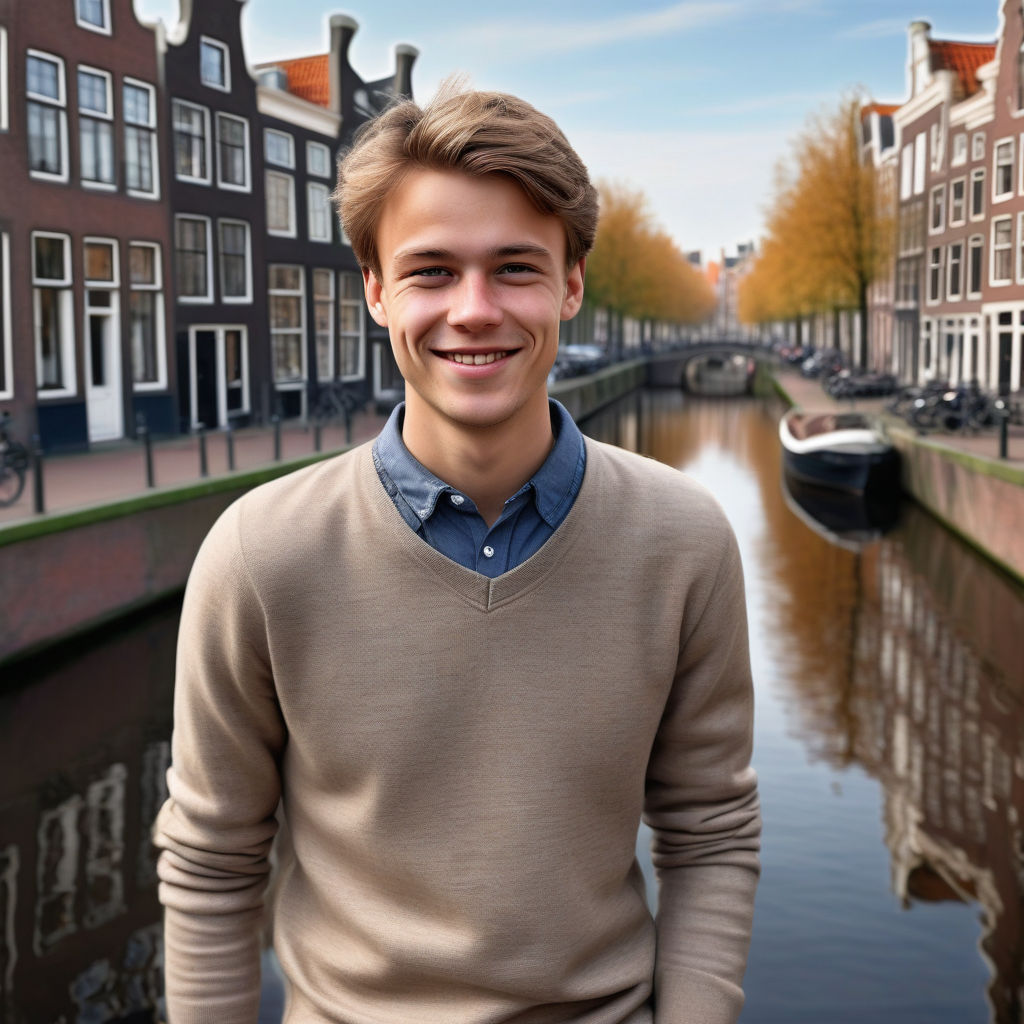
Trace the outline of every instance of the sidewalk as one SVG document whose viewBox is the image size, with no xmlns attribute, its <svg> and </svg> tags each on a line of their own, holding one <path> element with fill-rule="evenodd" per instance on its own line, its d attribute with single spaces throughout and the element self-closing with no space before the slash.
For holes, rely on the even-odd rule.
<svg viewBox="0 0 1024 1024">
<path fill-rule="evenodd" d="M 100 445 L 90 452 L 45 457 L 43 469 L 45 512 L 64 511 L 141 494 L 147 490 L 144 451 L 141 443 L 125 441 L 106 446 Z M 154 484 L 158 488 L 197 482 L 201 479 L 198 436 L 191 435 L 153 442 Z M 249 470 L 272 464 L 274 460 L 274 429 L 259 427 L 234 431 L 235 470 Z M 311 425 L 285 424 L 281 433 L 281 459 L 286 461 L 314 454 L 314 431 Z M 0 526 L 34 517 L 33 479 L 30 469 L 22 495 L 14 505 L 0 509 Z M 209 477 L 228 475 L 226 432 L 211 432 L 206 439 Z M 355 413 L 352 422 L 352 443 L 357 444 L 375 437 L 387 418 L 371 412 Z M 346 446 L 344 424 L 333 421 L 322 428 L 321 449 L 324 454 L 343 450 Z"/>
<path fill-rule="evenodd" d="M 881 414 L 889 422 L 913 432 L 914 428 L 907 425 L 903 419 L 884 412 L 885 406 L 890 399 L 886 397 L 837 400 L 827 394 L 818 380 L 805 378 L 796 370 L 776 370 L 776 377 L 780 385 L 797 405 L 810 411 L 838 408 Z M 1024 426 L 1010 425 L 1008 433 L 1008 459 L 999 460 L 999 430 L 989 429 L 976 434 L 933 432 L 922 436 L 930 442 L 1006 465 L 1024 468 Z"/>
</svg>

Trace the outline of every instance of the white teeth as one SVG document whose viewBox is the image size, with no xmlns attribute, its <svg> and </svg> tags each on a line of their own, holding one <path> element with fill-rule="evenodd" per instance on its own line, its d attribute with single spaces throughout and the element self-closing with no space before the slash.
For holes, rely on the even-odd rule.
<svg viewBox="0 0 1024 1024">
<path fill-rule="evenodd" d="M 495 352 L 483 354 L 472 354 L 452 353 L 448 354 L 448 358 L 457 363 L 468 365 L 481 365 L 488 364 L 507 357 L 508 353 L 504 352 Z"/>
</svg>

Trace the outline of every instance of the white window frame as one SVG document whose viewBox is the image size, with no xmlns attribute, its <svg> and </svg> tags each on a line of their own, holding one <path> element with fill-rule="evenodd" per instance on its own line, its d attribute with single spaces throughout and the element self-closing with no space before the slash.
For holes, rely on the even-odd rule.
<svg viewBox="0 0 1024 1024">
<path fill-rule="evenodd" d="M 945 184 L 932 187 L 929 198 L 928 211 L 928 234 L 934 234 L 942 233 L 945 229 Z M 936 213 L 938 213 L 938 223 L 936 223 Z"/>
<path fill-rule="evenodd" d="M 125 138 L 129 127 L 140 129 L 149 133 L 151 169 L 152 173 L 153 189 L 149 191 L 127 187 L 127 171 L 125 171 L 125 190 L 127 195 L 140 198 L 160 199 L 160 167 L 158 159 L 157 138 L 157 97 L 155 87 L 148 83 L 125 75 L 122 81 L 122 115 L 124 110 L 124 88 L 129 86 L 145 91 L 149 94 L 149 124 L 124 119 Z"/>
<path fill-rule="evenodd" d="M 1016 257 L 1014 261 L 1016 273 L 1016 280 L 1018 284 L 1024 283 L 1024 248 L 1021 243 L 1024 239 L 1024 211 L 1017 213 L 1017 237 L 1015 249 Z"/>
<path fill-rule="evenodd" d="M 9 130 L 9 112 L 8 51 L 8 35 L 6 27 L 0 25 L 0 131 L 5 132 Z"/>
<path fill-rule="evenodd" d="M 902 148 L 900 177 L 900 200 L 909 200 L 912 195 L 913 169 L 913 145 L 909 143 Z"/>
<path fill-rule="evenodd" d="M 937 305 L 943 300 L 942 290 L 945 272 L 944 259 L 944 246 L 931 246 L 928 250 L 928 261 L 926 269 L 926 305 Z M 937 283 L 933 293 L 933 282 Z"/>
<path fill-rule="evenodd" d="M 295 170 L 295 154 L 294 137 L 289 133 L 281 130 L 270 128 L 264 128 L 264 157 L 265 163 L 271 166 L 285 168 L 291 170 Z M 271 139 L 282 140 L 287 144 L 288 153 L 285 160 L 278 159 L 270 155 L 269 146 Z"/>
<path fill-rule="evenodd" d="M 217 186 L 222 189 L 239 192 L 251 193 L 252 187 L 249 122 L 247 118 L 220 111 L 215 114 L 215 142 L 217 169 Z M 221 145 L 221 125 L 223 121 L 232 121 L 242 124 L 244 133 L 243 153 L 244 180 L 242 184 L 225 181 L 222 172 Z"/>
<path fill-rule="evenodd" d="M 173 239 L 175 267 L 175 285 L 177 301 L 181 304 L 194 305 L 212 304 L 214 299 L 213 260 L 214 255 L 213 248 L 211 218 L 203 215 L 181 213 L 174 216 L 174 232 Z M 184 295 L 181 290 L 181 283 L 178 272 L 178 241 L 177 228 L 178 222 L 183 220 L 200 221 L 205 224 L 206 244 L 206 293 L 201 296 Z"/>
<path fill-rule="evenodd" d="M 945 135 L 941 121 L 931 125 L 930 132 L 931 164 L 931 169 L 934 174 L 941 171 L 944 161 Z"/>
<path fill-rule="evenodd" d="M 77 395 L 77 368 L 75 358 L 75 331 L 72 292 L 73 279 L 71 237 L 64 233 L 34 230 L 31 234 L 31 248 L 30 252 L 33 295 L 34 349 L 36 362 L 36 386 L 38 399 L 62 398 Z M 66 371 L 63 386 L 58 388 L 42 388 L 41 374 L 42 368 L 40 327 L 41 323 L 39 292 L 42 288 L 60 289 L 62 331 L 60 342 L 62 360 Z M 64 277 L 60 279 L 45 279 L 36 277 L 36 241 L 40 238 L 54 238 L 62 240 L 64 249 Z"/>
<path fill-rule="evenodd" d="M 60 153 L 60 170 L 55 173 L 29 168 L 30 176 L 38 180 L 51 181 L 65 183 L 69 181 L 69 149 L 66 74 L 65 62 L 60 56 L 29 48 L 26 52 L 26 103 L 35 103 L 55 108 L 59 111 L 58 126 Z M 55 64 L 58 69 L 58 99 L 29 91 L 27 84 L 27 62 L 31 57 Z"/>
<path fill-rule="evenodd" d="M 79 0 L 74 0 L 75 6 L 75 19 L 78 27 L 101 34 L 109 36 L 112 34 L 110 5 L 109 0 L 101 0 L 103 9 L 103 25 L 98 25 L 84 20 L 81 15 Z"/>
<path fill-rule="evenodd" d="M 231 418 L 246 415 L 251 412 L 249 357 L 249 328 L 242 324 L 214 324 L 199 323 L 189 325 L 188 334 L 190 425 L 193 430 L 198 427 L 198 411 L 196 337 L 200 331 L 214 333 L 218 418 L 224 423 L 230 422 Z M 241 392 L 240 407 L 236 410 L 227 410 L 226 336 L 229 331 L 238 331 L 241 339 Z"/>
<path fill-rule="evenodd" d="M 968 154 L 969 146 L 968 136 L 966 132 L 958 132 L 953 138 L 951 161 L 951 166 L 955 167 L 966 163 Z"/>
<path fill-rule="evenodd" d="M 971 170 L 968 193 L 968 216 L 971 221 L 979 221 L 984 219 L 985 215 L 984 202 L 986 191 L 984 184 L 984 180 L 986 171 L 985 167 L 978 167 Z M 975 211 L 974 206 L 975 182 L 980 180 L 982 182 L 980 190 L 980 194 L 982 198 L 982 207 L 980 211 Z"/>
<path fill-rule="evenodd" d="M 78 155 L 80 184 L 85 188 L 102 191 L 116 191 L 118 186 L 117 181 L 117 155 L 114 134 L 114 115 L 113 77 L 109 71 L 81 64 L 76 67 L 76 93 L 79 93 L 77 78 L 80 72 L 96 76 L 105 80 L 105 85 L 107 101 L 105 113 L 84 109 L 81 104 L 81 98 L 79 94 L 77 110 L 79 125 L 79 151 Z M 88 179 L 83 176 L 83 169 L 81 129 L 83 120 L 103 121 L 111 125 L 110 132 L 111 159 L 114 178 L 112 182 Z"/>
<path fill-rule="evenodd" d="M 1010 136 L 997 141 L 993 147 L 992 156 L 992 163 L 993 175 L 991 183 L 991 200 L 993 204 L 1003 202 L 1012 197 L 1014 193 L 1013 184 L 1013 163 L 1015 147 L 1013 137 Z M 1005 147 L 1009 154 L 1009 187 L 1007 191 L 999 193 L 996 192 L 1000 169 L 1005 166 L 1006 162 L 999 162 L 999 155 L 1000 147 Z"/>
<path fill-rule="evenodd" d="M 231 93 L 231 78 L 230 51 L 227 44 L 208 36 L 202 35 L 200 39 L 199 52 L 199 80 L 205 86 L 222 92 Z M 203 49 L 206 45 L 220 51 L 223 57 L 224 83 L 210 81 L 203 77 Z"/>
<path fill-rule="evenodd" d="M 149 392 L 165 390 L 167 386 L 167 365 L 165 313 L 163 295 L 162 249 L 158 243 L 130 240 L 128 244 L 129 250 L 129 264 L 128 283 L 130 292 L 150 292 L 157 296 L 155 307 L 156 320 L 155 324 L 156 346 L 157 380 L 136 382 L 134 378 L 134 352 L 131 348 L 131 303 L 129 299 L 128 321 L 129 335 L 129 363 L 132 380 L 133 392 Z M 150 284 L 138 284 L 131 281 L 130 266 L 131 251 L 132 247 L 152 249 L 153 253 L 154 281 Z"/>
<path fill-rule="evenodd" d="M 949 190 L 948 211 L 947 209 L 949 227 L 962 225 L 966 222 L 968 202 L 967 183 L 966 177 L 961 177 L 950 182 Z M 962 191 L 960 203 L 960 217 L 954 217 L 955 203 L 954 192 L 957 185 L 962 186 Z"/>
<path fill-rule="evenodd" d="M 238 305 L 251 303 L 253 298 L 252 271 L 252 256 L 251 227 L 247 221 L 233 218 L 219 218 L 217 222 L 217 258 L 221 300 L 226 304 Z M 222 230 L 223 226 L 243 227 L 245 234 L 245 294 L 240 296 L 229 296 L 226 291 L 225 284 L 225 272 L 223 238 Z"/>
<path fill-rule="evenodd" d="M 323 243 L 330 243 L 332 240 L 330 198 L 330 188 L 322 182 L 307 182 L 306 189 L 307 219 L 308 240 Z M 325 231 L 321 233 L 314 233 L 314 213 L 319 202 L 320 208 L 326 211 L 324 223 Z"/>
<path fill-rule="evenodd" d="M 275 389 L 282 391 L 304 389 L 309 378 L 307 359 L 306 330 L 305 268 L 302 264 L 267 264 L 268 282 L 268 315 L 270 315 L 271 296 L 299 297 L 299 328 L 274 329 L 271 315 L 270 335 L 271 347 L 271 374 Z M 301 367 L 299 378 L 280 378 L 276 377 L 276 356 L 274 344 L 274 333 L 286 333 L 290 335 L 298 335 Z M 281 289 L 271 289 L 270 284 L 270 277 L 275 266 L 297 271 L 299 290 Z"/>
<path fill-rule="evenodd" d="M 971 140 L 971 160 L 975 161 L 984 159 L 985 153 L 985 134 L 982 130 L 974 133 Z"/>
<path fill-rule="evenodd" d="M 331 150 L 326 144 L 310 140 L 306 141 L 306 165 L 307 173 L 313 176 L 328 179 L 332 178 L 331 165 Z M 313 154 L 321 154 L 326 169 L 322 171 L 314 169 L 314 162 Z"/>
<path fill-rule="evenodd" d="M 172 149 L 171 160 L 176 180 L 195 184 L 210 185 L 212 180 L 210 112 L 207 107 L 185 100 L 174 98 L 172 102 L 171 123 L 171 145 Z M 196 176 L 180 172 L 177 165 L 177 155 L 176 136 L 177 132 L 175 112 L 179 105 L 201 113 L 203 125 L 203 144 L 206 155 L 206 176 Z"/>
<path fill-rule="evenodd" d="M 11 254 L 10 237 L 9 233 L 0 231 L 0 300 L 0 326 L 2 326 L 2 336 L 1 340 L 3 360 L 3 372 L 0 376 L 0 399 L 11 399 L 14 395 L 12 324 L 11 281 L 10 262 Z"/>
<path fill-rule="evenodd" d="M 1013 277 L 1013 254 L 1014 250 L 1013 233 L 1013 219 L 1009 216 L 993 218 L 990 223 L 990 251 L 989 274 L 989 285 L 995 287 L 1008 285 L 1012 283 Z M 998 279 L 994 277 L 996 266 L 996 225 L 1003 222 L 1009 223 L 1010 229 L 1010 236 L 1009 241 L 1005 247 L 1010 250 L 1010 268 L 1008 276 L 1004 279 Z M 999 246 L 1000 252 L 1005 246 Z"/>
<path fill-rule="evenodd" d="M 946 295 L 947 301 L 960 301 L 964 293 L 964 267 L 965 245 L 961 238 L 947 245 L 946 272 Z M 959 276 L 959 288 L 954 292 L 952 287 L 954 262 L 958 264 Z M 958 261 L 954 261 L 954 249 L 957 245 L 960 249 L 960 256 Z"/>
<path fill-rule="evenodd" d="M 977 234 L 969 237 L 967 241 L 966 251 L 965 282 L 965 294 L 968 299 L 981 298 L 984 273 L 983 265 L 979 270 L 978 283 L 978 288 L 974 290 L 970 289 L 973 258 L 973 250 L 977 249 L 980 253 L 983 261 L 985 242 L 984 235 Z"/>
<path fill-rule="evenodd" d="M 927 134 L 923 131 L 917 134 L 914 140 L 914 168 L 913 195 L 923 194 L 925 189 L 927 143 Z"/>
<path fill-rule="evenodd" d="M 358 371 L 354 374 L 341 373 L 342 381 L 353 381 L 366 379 L 366 340 L 367 336 L 366 319 L 367 313 L 365 301 L 360 293 L 361 289 L 357 288 L 357 297 L 353 299 L 344 299 L 344 285 L 341 279 L 345 274 L 351 274 L 357 278 L 361 277 L 356 271 L 340 271 L 337 285 L 339 325 L 338 335 L 339 343 L 339 359 L 342 364 L 342 371 L 344 366 L 342 347 L 344 337 L 354 337 L 353 332 L 343 332 L 340 319 L 342 306 L 349 306 L 356 309 L 359 320 L 358 346 L 359 364 Z"/>
<path fill-rule="evenodd" d="M 333 381 L 336 375 L 335 332 L 336 311 L 335 298 L 336 288 L 334 271 L 330 268 L 315 267 L 311 272 L 311 291 L 313 314 L 313 336 L 316 361 L 317 383 L 324 383 Z M 317 322 L 317 303 L 325 303 L 328 308 L 328 341 L 327 348 L 329 365 L 324 374 L 321 375 L 319 337 Z M 317 293 L 316 284 L 318 274 L 326 277 L 330 290 L 325 297 Z"/>
<path fill-rule="evenodd" d="M 269 182 L 272 177 L 286 181 L 288 189 L 289 215 L 289 228 L 283 229 L 270 227 L 269 206 L 267 210 L 267 233 L 272 236 L 293 238 L 297 237 L 297 223 L 295 189 L 295 180 L 293 175 L 268 169 L 265 173 L 266 186 L 266 199 L 269 204 L 270 195 Z"/>
<path fill-rule="evenodd" d="M 119 244 L 116 238 L 93 236 L 86 236 L 82 238 L 83 252 L 82 272 L 83 276 L 83 287 L 88 288 L 115 290 L 120 287 Z M 86 278 L 87 264 L 85 257 L 85 247 L 92 244 L 109 247 L 112 254 L 111 264 L 112 268 L 112 278 L 107 280 Z"/>
</svg>

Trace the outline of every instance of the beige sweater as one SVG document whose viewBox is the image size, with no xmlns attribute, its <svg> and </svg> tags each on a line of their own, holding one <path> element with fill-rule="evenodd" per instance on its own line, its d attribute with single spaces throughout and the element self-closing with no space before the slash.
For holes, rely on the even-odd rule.
<svg viewBox="0 0 1024 1024">
<path fill-rule="evenodd" d="M 289 981 L 288 1024 L 643 1024 L 727 1024 L 738 1017 L 758 866 L 759 812 L 750 756 L 752 703 L 741 571 L 734 538 L 714 500 L 682 473 L 590 440 L 585 480 L 568 518 L 538 553 L 514 570 L 491 581 L 445 558 L 409 530 L 380 484 L 367 446 L 263 486 L 233 504 L 211 531 L 190 577 L 180 635 L 170 796 L 155 826 L 166 916 L 166 973 L 170 1024 L 254 1022 L 256 1017 L 260 919 L 279 799 L 287 822 L 274 920 L 276 949 Z M 633 847 L 641 812 L 654 830 L 660 897 L 657 926 L 650 916 Z"/>
</svg>

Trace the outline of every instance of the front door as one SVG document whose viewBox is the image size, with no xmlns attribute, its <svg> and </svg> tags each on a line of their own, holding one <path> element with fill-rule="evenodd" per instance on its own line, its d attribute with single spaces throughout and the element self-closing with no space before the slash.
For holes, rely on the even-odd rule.
<svg viewBox="0 0 1024 1024">
<path fill-rule="evenodd" d="M 195 404 L 193 418 L 193 425 L 201 424 L 211 430 L 221 425 L 218 413 L 217 363 L 216 354 L 217 331 L 208 329 L 200 329 L 195 331 L 193 338 L 195 377 Z"/>
<path fill-rule="evenodd" d="M 191 379 L 191 426 L 194 430 L 200 423 L 210 430 L 225 427 L 232 417 L 247 415 L 250 410 L 250 397 L 248 363 L 247 332 L 244 326 L 218 326 L 191 327 L 189 356 Z"/>
<path fill-rule="evenodd" d="M 121 378 L 121 356 L 119 338 L 118 296 L 115 291 L 88 289 L 86 301 L 87 386 L 86 391 L 89 441 L 95 442 L 122 438 L 124 429 Z"/>
</svg>

